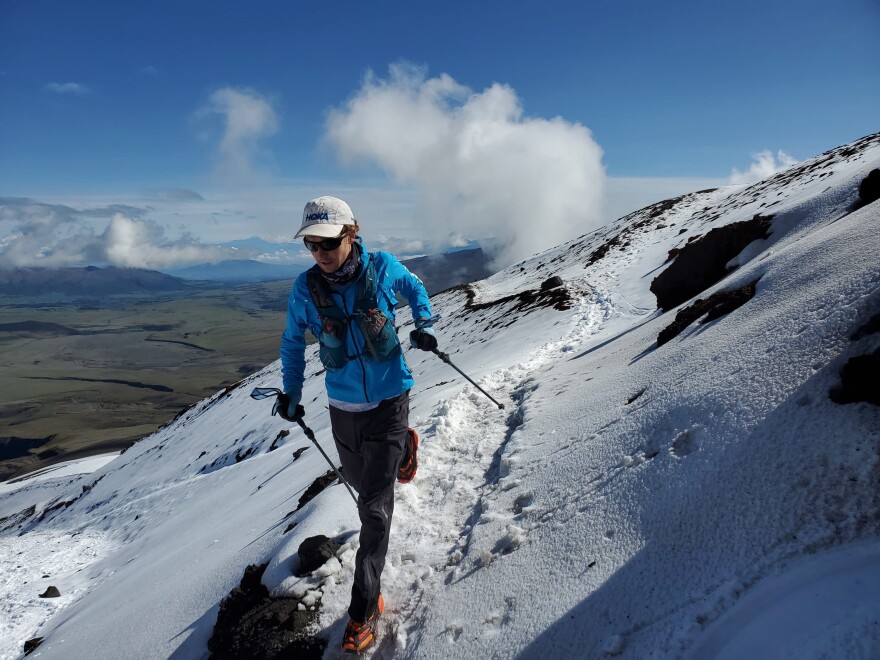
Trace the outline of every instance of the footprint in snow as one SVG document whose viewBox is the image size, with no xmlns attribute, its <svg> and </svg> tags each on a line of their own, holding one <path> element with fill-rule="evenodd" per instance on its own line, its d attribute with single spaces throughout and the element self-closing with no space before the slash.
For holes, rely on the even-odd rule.
<svg viewBox="0 0 880 660">
<path fill-rule="evenodd" d="M 701 426 L 696 426 L 681 432 L 673 439 L 669 449 L 670 454 L 677 458 L 682 458 L 699 450 L 701 442 L 702 430 Z"/>
</svg>

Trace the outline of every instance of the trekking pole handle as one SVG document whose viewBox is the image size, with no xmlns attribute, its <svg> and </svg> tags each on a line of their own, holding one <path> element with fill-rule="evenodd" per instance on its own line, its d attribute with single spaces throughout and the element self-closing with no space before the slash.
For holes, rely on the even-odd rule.
<svg viewBox="0 0 880 660">
<path fill-rule="evenodd" d="M 440 359 L 454 369 L 469 382 L 494 403 L 499 407 L 497 408 L 504 410 L 505 406 L 497 401 L 489 394 L 462 371 L 456 365 L 452 363 L 447 353 L 440 351 L 436 348 L 431 351 L 436 354 Z"/>
</svg>

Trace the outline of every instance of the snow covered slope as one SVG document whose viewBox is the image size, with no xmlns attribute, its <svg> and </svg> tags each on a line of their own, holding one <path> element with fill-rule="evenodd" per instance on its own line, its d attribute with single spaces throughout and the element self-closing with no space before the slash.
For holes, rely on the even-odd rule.
<svg viewBox="0 0 880 660">
<path fill-rule="evenodd" d="M 507 657 L 756 657 L 756 651 L 801 658 L 868 658 L 880 656 L 880 590 L 875 589 L 880 572 L 880 410 L 869 403 L 836 404 L 829 397 L 848 358 L 880 349 L 880 332 L 859 331 L 880 309 L 880 201 L 856 209 L 859 183 L 880 163 L 880 133 L 827 153 L 752 186 L 703 191 L 649 207 L 479 282 L 434 296 L 441 349 L 506 407 L 502 412 L 433 355 L 410 351 L 406 356 L 417 378 L 410 421 L 422 437 L 419 474 L 413 483 L 399 487 L 383 591 L 388 605 L 383 638 L 373 657 L 464 658 Z M 92 474 L 30 483 L 0 496 L 0 658 L 17 658 L 27 638 L 46 637 L 30 658 L 204 658 L 221 599 L 238 583 L 247 564 L 269 564 L 262 579 L 274 596 L 295 596 L 319 607 L 320 635 L 330 640 L 329 658 L 345 624 L 358 520 L 346 489 L 334 485 L 297 510 L 301 494 L 328 466 L 296 428 L 281 437 L 285 424 L 247 396 L 253 385 L 279 385 L 278 363 L 200 404 Z M 692 323 L 661 346 L 656 337 L 692 299 L 665 313 L 658 310 L 650 282 L 667 268 L 670 250 L 700 250 L 710 230 L 753 219 L 772 216 L 768 238 L 753 242 L 729 263 L 738 267 L 698 296 L 754 287 L 754 297 L 709 323 Z M 310 356 L 304 399 L 308 423 L 333 457 L 318 358 Z M 337 557 L 306 579 L 294 577 L 299 543 L 318 533 L 343 542 Z M 37 598 L 50 585 L 59 587 L 60 599 Z"/>
</svg>

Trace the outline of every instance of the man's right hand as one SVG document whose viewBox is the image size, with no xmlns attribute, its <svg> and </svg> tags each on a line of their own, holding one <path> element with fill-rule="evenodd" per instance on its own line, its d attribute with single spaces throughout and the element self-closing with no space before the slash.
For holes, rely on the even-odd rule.
<svg viewBox="0 0 880 660">
<path fill-rule="evenodd" d="M 304 407 L 300 405 L 301 395 L 301 390 L 293 390 L 278 395 L 272 410 L 272 415 L 277 414 L 284 419 L 291 422 L 296 422 L 304 416 Z"/>
</svg>

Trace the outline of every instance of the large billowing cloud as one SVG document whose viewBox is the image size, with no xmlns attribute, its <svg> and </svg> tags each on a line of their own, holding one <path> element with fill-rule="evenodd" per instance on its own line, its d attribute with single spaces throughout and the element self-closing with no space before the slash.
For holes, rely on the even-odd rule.
<svg viewBox="0 0 880 660">
<path fill-rule="evenodd" d="M 799 162 L 791 156 L 780 149 L 775 156 L 770 150 L 764 150 L 753 155 L 753 162 L 745 172 L 741 172 L 734 167 L 730 176 L 730 184 L 745 184 L 757 182 L 778 172 L 789 168 Z"/>
<path fill-rule="evenodd" d="M 247 250 L 232 251 L 202 244 L 186 232 L 174 239 L 166 235 L 164 227 L 147 218 L 143 209 L 118 205 L 81 210 L 58 204 L 45 204 L 24 198 L 0 198 L 0 268 L 29 267 L 63 267 L 106 263 L 122 267 L 163 268 L 187 264 L 216 261 L 234 256 L 241 258 L 252 256 Z"/>
<path fill-rule="evenodd" d="M 587 127 L 557 117 L 550 119 L 526 117 L 514 89 L 499 83 L 475 93 L 446 74 L 428 79 L 423 69 L 404 64 L 393 65 L 386 80 L 369 74 L 359 91 L 343 106 L 329 113 L 326 134 L 344 162 L 363 160 L 376 164 L 397 181 L 414 187 L 419 194 L 414 218 L 425 239 L 444 240 L 452 234 L 474 239 L 493 238 L 496 266 L 510 264 L 602 225 L 601 208 L 605 175 L 600 150 Z"/>
<path fill-rule="evenodd" d="M 218 146 L 217 174 L 226 181 L 240 183 L 250 183 L 260 172 L 260 161 L 268 155 L 259 148 L 261 141 L 277 132 L 279 123 L 276 113 L 268 99 L 253 90 L 228 87 L 216 90 L 197 114 L 202 117 L 219 114 L 223 120 L 223 133 Z"/>
</svg>

